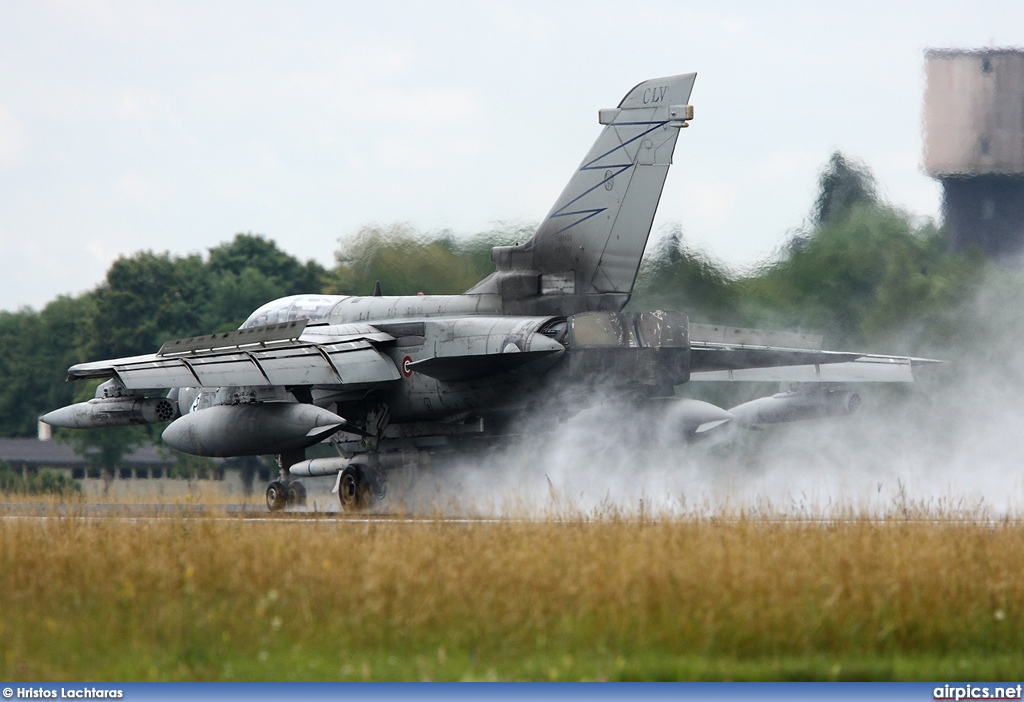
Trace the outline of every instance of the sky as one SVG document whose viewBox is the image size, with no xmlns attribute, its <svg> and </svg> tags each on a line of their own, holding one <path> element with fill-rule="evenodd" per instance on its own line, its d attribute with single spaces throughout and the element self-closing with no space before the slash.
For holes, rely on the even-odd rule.
<svg viewBox="0 0 1024 702">
<path fill-rule="evenodd" d="M 631 87 L 645 79 L 695 71 L 694 120 L 680 138 L 654 227 L 654 236 L 681 225 L 686 243 L 739 270 L 770 256 L 810 215 L 819 171 L 835 149 L 868 165 L 887 200 L 922 218 L 939 218 L 940 187 L 922 172 L 921 112 L 926 47 L 1024 46 L 1024 2 L 970 2 L 565 2 L 284 2 L 0 1 L 0 309 L 40 308 L 60 294 L 78 294 L 99 285 L 113 259 L 142 250 L 202 253 L 242 232 L 264 233 L 292 255 L 330 265 L 340 242 L 366 224 L 406 222 L 425 232 L 445 228 L 463 235 L 543 218 L 599 132 L 597 109 L 615 106 Z"/>
</svg>

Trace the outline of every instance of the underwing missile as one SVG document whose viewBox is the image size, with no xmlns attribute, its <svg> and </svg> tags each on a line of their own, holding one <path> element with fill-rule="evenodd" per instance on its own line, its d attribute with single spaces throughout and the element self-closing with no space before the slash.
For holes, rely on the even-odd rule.
<svg viewBox="0 0 1024 702">
<path fill-rule="evenodd" d="M 98 398 L 64 407 L 50 412 L 40 417 L 43 422 L 56 427 L 82 429 L 114 427 L 160 423 L 175 419 L 179 413 L 175 403 L 166 398 L 119 397 L 115 398 Z"/>
<path fill-rule="evenodd" d="M 161 434 L 165 443 L 175 449 L 194 455 L 214 457 L 278 454 L 308 447 L 321 441 L 346 424 L 345 419 L 325 409 L 308 404 L 277 402 L 220 405 L 191 412 L 172 422 Z"/>
<path fill-rule="evenodd" d="M 684 435 L 698 435 L 716 427 L 725 424 L 734 418 L 730 412 L 710 403 L 692 399 L 672 399 L 664 401 L 662 412 L 663 420 Z"/>
<path fill-rule="evenodd" d="M 340 457 L 328 457 L 308 459 L 304 460 L 292 465 L 289 469 L 290 474 L 295 477 L 317 477 L 333 475 L 345 469 L 350 463 L 352 459 Z"/>
<path fill-rule="evenodd" d="M 861 404 L 861 397 L 855 392 L 816 389 L 807 391 L 785 392 L 744 403 L 729 410 L 740 422 L 750 425 L 781 423 L 810 419 L 843 416 L 854 413 Z"/>
</svg>

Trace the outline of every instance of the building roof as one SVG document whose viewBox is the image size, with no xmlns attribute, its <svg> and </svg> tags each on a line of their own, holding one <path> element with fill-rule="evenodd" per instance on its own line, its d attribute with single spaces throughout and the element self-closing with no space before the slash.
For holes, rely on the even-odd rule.
<svg viewBox="0 0 1024 702">
<path fill-rule="evenodd" d="M 974 49 L 958 48 L 932 48 L 924 50 L 926 58 L 951 58 L 964 56 L 979 57 L 986 57 L 1012 55 L 1020 56 L 1024 54 L 1024 48 L 1014 47 L 993 47 L 989 48 Z"/>
<path fill-rule="evenodd" d="M 35 438 L 0 438 L 0 461 L 11 463 L 25 463 L 46 466 L 85 466 L 87 462 L 85 458 L 75 453 L 70 444 L 52 440 L 42 441 Z M 175 462 L 173 458 L 161 456 L 151 444 L 140 448 L 124 456 L 122 463 L 126 465 L 155 466 L 168 466 Z"/>
</svg>

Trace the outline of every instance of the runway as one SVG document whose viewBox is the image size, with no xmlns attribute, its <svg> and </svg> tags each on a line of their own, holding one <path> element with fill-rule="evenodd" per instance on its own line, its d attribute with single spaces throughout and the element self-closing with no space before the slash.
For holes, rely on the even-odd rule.
<svg viewBox="0 0 1024 702">
<path fill-rule="evenodd" d="M 711 516 L 683 515 L 648 516 L 608 520 L 594 515 L 576 514 L 540 516 L 496 516 L 432 515 L 380 512 L 354 514 L 341 511 L 322 511 L 307 507 L 271 513 L 263 505 L 256 503 L 167 504 L 161 503 L 78 503 L 0 502 L 0 522 L 72 519 L 102 522 L 149 522 L 189 520 L 316 525 L 335 524 L 339 526 L 440 524 L 453 525 L 516 524 L 598 524 L 603 522 L 688 523 L 698 522 L 728 524 L 744 522 L 763 525 L 832 526 L 869 523 L 894 526 L 912 524 L 950 525 L 956 524 L 994 527 L 1020 525 L 1021 519 L 962 516 L 842 516 L 838 517 L 788 516 L 715 515 Z"/>
<path fill-rule="evenodd" d="M 104 503 L 58 504 L 34 502 L 0 502 L 0 521 L 43 521 L 66 518 L 87 520 L 140 522 L 184 520 L 229 521 L 243 520 L 249 522 L 322 524 L 335 523 L 340 525 L 441 523 L 450 524 L 519 523 L 527 520 L 515 518 L 405 515 L 382 513 L 348 514 L 340 511 L 319 511 L 309 508 L 300 508 L 271 514 L 264 505 L 230 503 L 214 504 Z"/>
</svg>

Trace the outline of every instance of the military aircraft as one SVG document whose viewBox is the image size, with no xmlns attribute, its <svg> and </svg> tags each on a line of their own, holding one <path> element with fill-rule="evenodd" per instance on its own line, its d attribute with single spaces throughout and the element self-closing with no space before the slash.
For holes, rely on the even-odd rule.
<svg viewBox="0 0 1024 702">
<path fill-rule="evenodd" d="M 220 457 L 278 455 L 281 475 L 267 487 L 266 502 L 271 511 L 306 499 L 299 477 L 336 476 L 335 488 L 345 509 L 361 509 L 383 497 L 390 469 L 462 445 L 486 444 L 511 432 L 517 418 L 555 400 L 561 415 L 584 410 L 597 394 L 644 407 L 655 406 L 675 418 L 681 436 L 699 436 L 727 424 L 748 426 L 851 413 L 860 401 L 844 382 L 909 382 L 922 359 L 820 350 L 820 339 L 800 334 L 689 324 L 685 314 L 673 310 L 625 313 L 680 132 L 694 116 L 689 100 L 695 73 L 642 81 L 615 108 L 599 110 L 600 135 L 529 242 L 492 249 L 496 271 L 462 295 L 383 296 L 378 284 L 372 297 L 304 295 L 275 299 L 257 310 L 235 331 L 166 342 L 155 354 L 78 364 L 69 368 L 68 380 L 103 379 L 94 399 L 50 412 L 41 419 L 58 427 L 86 428 L 169 422 L 162 436 L 167 445 L 192 455 Z M 726 410 L 702 401 L 674 398 L 674 387 L 692 381 L 776 381 L 787 384 L 787 391 Z M 325 441 L 335 445 L 337 456 L 306 458 L 306 448 Z"/>
</svg>

